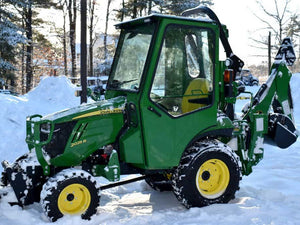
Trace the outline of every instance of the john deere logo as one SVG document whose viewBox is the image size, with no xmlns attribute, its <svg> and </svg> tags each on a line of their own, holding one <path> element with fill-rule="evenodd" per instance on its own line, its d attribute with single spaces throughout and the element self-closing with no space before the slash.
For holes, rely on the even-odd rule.
<svg viewBox="0 0 300 225">
<path fill-rule="evenodd" d="M 88 113 L 78 116 L 73 118 L 73 120 L 82 118 L 94 116 L 105 115 L 109 114 L 122 113 L 122 108 L 116 108 L 114 109 L 105 109 L 101 110 Z"/>
<path fill-rule="evenodd" d="M 77 141 L 73 143 L 72 142 L 70 147 L 72 148 L 73 147 L 87 142 L 87 140 L 85 139 L 83 140 Z"/>
</svg>

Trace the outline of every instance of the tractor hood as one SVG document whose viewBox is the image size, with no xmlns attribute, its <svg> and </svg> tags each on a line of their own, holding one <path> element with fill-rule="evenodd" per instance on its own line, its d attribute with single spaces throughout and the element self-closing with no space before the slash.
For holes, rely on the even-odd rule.
<svg viewBox="0 0 300 225">
<path fill-rule="evenodd" d="M 75 166 L 80 164 L 87 157 L 98 149 L 102 147 L 115 142 L 118 134 L 124 124 L 123 112 L 126 101 L 125 97 L 120 96 L 112 99 L 83 105 L 48 115 L 43 117 L 39 115 L 34 115 L 27 118 L 27 130 L 26 141 L 30 150 L 35 149 L 38 160 L 42 166 L 45 174 L 49 174 L 48 165 L 63 166 Z"/>
<path fill-rule="evenodd" d="M 41 120 L 45 120 L 52 121 L 56 123 L 60 123 L 79 119 L 94 116 L 105 115 L 118 113 L 122 113 L 123 110 L 126 102 L 126 98 L 122 96 L 118 97 L 93 103 L 83 104 L 79 106 L 73 108 L 67 109 L 47 115 L 41 118 Z"/>
</svg>

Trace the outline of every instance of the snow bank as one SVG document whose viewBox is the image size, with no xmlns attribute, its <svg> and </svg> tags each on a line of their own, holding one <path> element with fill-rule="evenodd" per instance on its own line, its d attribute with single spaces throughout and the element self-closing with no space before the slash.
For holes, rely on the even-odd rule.
<svg viewBox="0 0 300 225">
<path fill-rule="evenodd" d="M 296 125 L 298 128 L 299 130 L 300 126 L 300 100 L 299 102 L 300 97 L 300 93 L 299 89 L 300 85 L 300 73 L 295 73 L 297 74 L 293 74 L 290 84 L 291 90 L 294 106 L 294 113 Z"/>
<path fill-rule="evenodd" d="M 75 97 L 75 92 L 76 86 L 72 84 L 68 78 L 64 76 L 57 77 L 46 77 L 42 78 L 38 86 L 27 94 L 23 96 L 28 99 L 32 102 L 34 102 L 38 105 L 46 104 L 47 107 L 43 107 L 50 112 L 54 112 L 52 108 L 67 108 L 72 107 L 79 104 L 79 98 Z M 43 113 L 48 113 L 47 111 Z"/>
<path fill-rule="evenodd" d="M 28 151 L 25 140 L 26 130 L 26 117 L 30 115 L 37 114 L 45 115 L 51 113 L 67 108 L 79 105 L 80 103 L 80 99 L 74 95 L 76 86 L 71 83 L 68 78 L 64 76 L 58 77 L 46 77 L 42 78 L 38 86 L 28 93 L 28 94 L 18 97 L 10 95 L 0 94 L 0 103 L 1 107 L 0 114 L 0 136 L 2 141 L 0 143 L 0 162 L 5 159 L 12 162 L 18 157 Z M 0 171 L 2 171 L 1 167 Z"/>
</svg>

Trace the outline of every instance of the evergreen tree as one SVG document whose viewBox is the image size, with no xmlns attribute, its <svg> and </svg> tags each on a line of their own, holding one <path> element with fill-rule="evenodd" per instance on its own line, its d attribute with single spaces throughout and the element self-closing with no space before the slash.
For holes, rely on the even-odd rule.
<svg viewBox="0 0 300 225">
<path fill-rule="evenodd" d="M 298 37 L 299 39 L 300 35 L 300 19 L 298 14 L 293 14 L 295 15 L 290 16 L 290 20 L 286 28 L 285 29 L 287 32 L 287 36 L 294 38 Z"/>
<path fill-rule="evenodd" d="M 63 47 L 64 68 L 64 75 L 68 76 L 68 72 L 67 55 L 67 32 L 66 28 L 67 14 L 67 0 L 59 0 L 57 7 L 58 10 L 62 10 L 61 11 L 63 15 L 63 26 L 62 30 L 57 29 L 58 36 L 60 39 L 62 43 Z"/>
<path fill-rule="evenodd" d="M 71 68 L 71 76 L 74 77 L 76 76 L 76 68 L 77 70 L 76 61 L 76 28 L 77 10 L 77 5 L 76 0 L 67 0 L 68 2 L 68 7 L 67 5 L 69 20 L 69 36 L 70 40 L 71 58 L 72 63 Z"/>
<path fill-rule="evenodd" d="M 125 17 L 129 17 L 132 19 L 152 13 L 151 12 L 152 4 L 153 0 L 126 0 L 128 1 L 122 0 L 122 6 L 120 10 L 117 10 L 116 18 L 119 20 L 123 21 Z M 146 10 L 149 9 L 150 7 L 150 10 Z"/>
<path fill-rule="evenodd" d="M 200 5 L 203 5 L 208 6 L 213 5 L 212 0 L 184 0 L 186 1 L 178 0 L 166 0 L 168 1 L 163 1 L 165 2 L 165 6 L 168 14 L 177 15 L 181 15 L 182 12 L 188 9 L 194 8 Z"/>
<path fill-rule="evenodd" d="M 88 18 L 89 22 L 88 26 L 89 38 L 89 59 L 88 64 L 89 62 L 88 69 L 88 74 L 91 76 L 95 75 L 94 74 L 94 70 L 93 59 L 94 52 L 93 50 L 96 39 L 95 34 L 95 25 L 97 22 L 97 15 L 95 15 L 95 9 L 96 1 L 94 0 L 89 0 L 88 5 Z"/>
<path fill-rule="evenodd" d="M 33 26 L 41 26 L 39 25 L 45 21 L 37 18 L 40 8 L 47 8 L 57 5 L 51 0 L 6 0 L 11 2 L 15 9 L 21 17 L 20 20 L 23 27 L 24 32 L 27 39 L 27 43 L 25 47 L 25 67 L 26 93 L 32 88 L 33 76 L 33 50 L 34 42 L 33 37 L 34 39 L 35 34 L 39 34 L 38 32 L 33 30 Z M 44 35 L 38 35 L 41 37 Z"/>
<path fill-rule="evenodd" d="M 21 33 L 19 28 L 14 22 L 16 17 L 11 10 L 11 4 L 15 4 L 13 1 L 1 0 L 0 3 L 0 77 L 2 78 L 14 86 L 15 74 L 16 67 L 14 66 L 15 62 L 15 58 L 17 54 L 17 49 L 19 44 L 25 43 L 26 39 Z"/>
<path fill-rule="evenodd" d="M 204 5 L 208 6 L 213 5 L 213 0 L 126 0 L 128 1 L 122 0 L 122 4 L 121 9 L 117 11 L 116 17 L 122 21 L 123 21 L 124 17 L 128 17 L 135 18 L 142 16 L 148 15 L 152 13 L 159 13 L 176 15 L 180 15 L 184 11 L 188 9 L 196 7 L 199 5 Z"/>
<path fill-rule="evenodd" d="M 293 41 L 296 52 L 298 52 L 297 59 L 298 59 L 294 65 L 295 72 L 300 70 L 300 19 L 298 14 L 293 14 L 290 18 L 290 19 L 289 23 L 285 29 L 287 33 L 287 36 L 291 37 Z"/>
<path fill-rule="evenodd" d="M 112 0 L 107 0 L 107 5 L 106 16 L 105 25 L 104 40 L 104 60 L 108 59 L 107 58 L 108 51 L 107 50 L 107 38 L 108 24 L 110 12 L 110 7 Z"/>
</svg>

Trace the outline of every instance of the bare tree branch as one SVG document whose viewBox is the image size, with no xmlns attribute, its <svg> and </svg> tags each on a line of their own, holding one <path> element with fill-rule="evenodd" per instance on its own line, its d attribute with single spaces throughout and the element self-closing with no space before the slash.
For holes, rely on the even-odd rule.
<svg viewBox="0 0 300 225">
<path fill-rule="evenodd" d="M 274 0 L 274 5 L 275 9 L 273 11 L 269 9 L 266 8 L 261 1 L 256 0 L 257 5 L 260 7 L 263 13 L 266 17 L 264 18 L 263 16 L 259 16 L 255 13 L 253 13 L 256 18 L 262 22 L 265 26 L 264 28 L 272 32 L 275 39 L 276 44 L 275 46 L 281 42 L 283 38 L 283 34 L 287 32 L 285 28 L 290 20 L 290 16 L 289 15 L 290 13 L 288 9 L 291 0 L 284 0 L 284 3 L 282 0 L 278 1 L 279 0 Z M 258 40 L 255 38 L 250 38 L 254 43 L 267 46 L 267 40 Z M 283 7 L 280 7 L 279 2 L 283 2 Z M 261 49 L 261 46 L 257 47 Z"/>
</svg>

